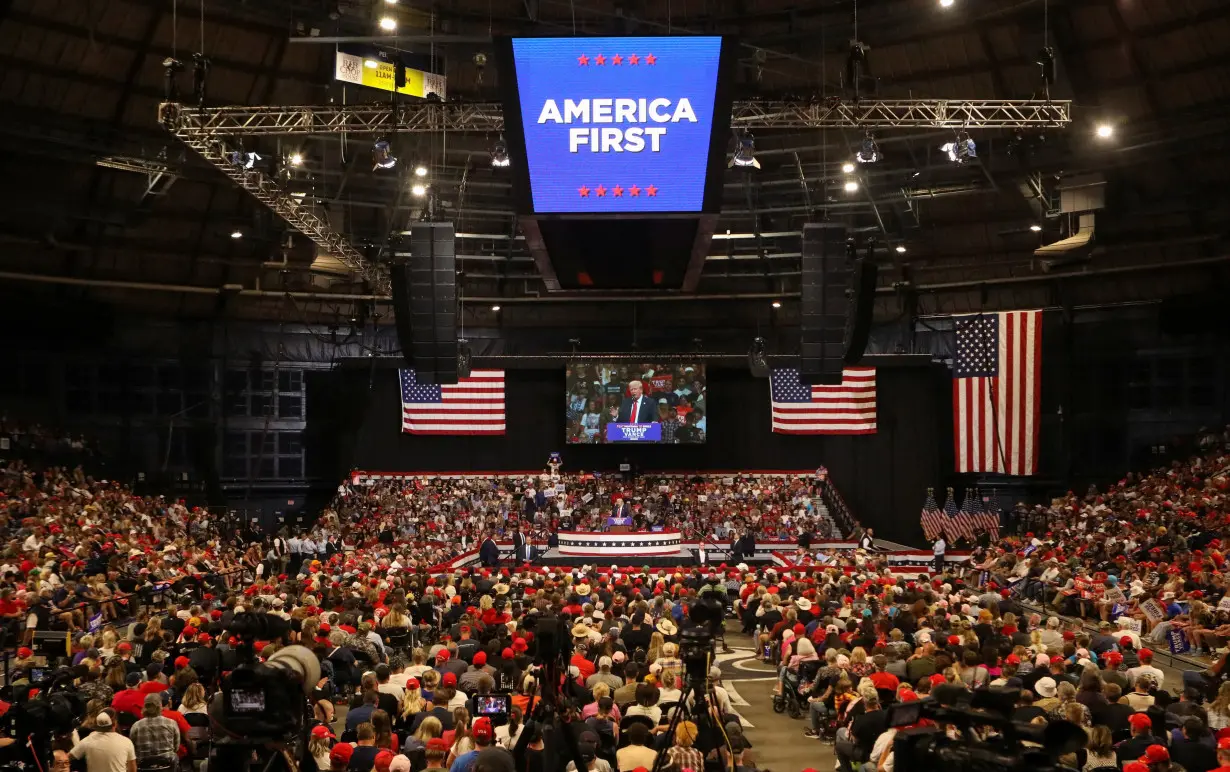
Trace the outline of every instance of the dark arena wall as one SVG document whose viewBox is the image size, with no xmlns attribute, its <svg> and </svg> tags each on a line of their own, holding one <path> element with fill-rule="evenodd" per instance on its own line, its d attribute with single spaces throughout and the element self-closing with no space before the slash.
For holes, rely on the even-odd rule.
<svg viewBox="0 0 1230 772">
<path fill-rule="evenodd" d="M 615 471 L 626 461 L 636 472 L 685 471 L 813 470 L 824 465 L 861 523 L 875 527 L 879 537 L 909 543 L 921 540 L 918 516 L 927 487 L 940 485 L 951 457 L 951 394 L 946 370 L 931 363 L 929 357 L 868 357 L 863 363 L 877 365 L 878 433 L 858 436 L 794 436 L 771 432 L 768 379 L 753 378 L 746 368 L 708 365 L 708 442 L 700 445 L 565 445 L 564 367 L 506 370 L 507 433 L 496 437 L 423 437 L 401 433 L 399 393 L 395 367 L 340 368 L 323 377 L 330 383 L 309 382 L 309 404 L 317 388 L 321 401 L 332 403 L 327 411 L 309 411 L 309 434 L 322 415 L 349 417 L 321 430 L 333 434 L 338 453 L 339 475 L 356 468 L 370 471 L 479 472 L 543 469 L 552 450 L 562 453 L 565 470 Z M 362 405 L 362 420 L 354 420 L 358 406 Z"/>
</svg>

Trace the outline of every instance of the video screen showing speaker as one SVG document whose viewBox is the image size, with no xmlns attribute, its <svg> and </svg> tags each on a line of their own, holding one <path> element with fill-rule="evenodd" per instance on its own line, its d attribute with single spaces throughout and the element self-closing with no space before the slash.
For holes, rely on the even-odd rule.
<svg viewBox="0 0 1230 772">
<path fill-rule="evenodd" d="M 566 388 L 567 442 L 572 444 L 639 443 L 679 444 L 705 443 L 707 429 L 705 368 L 703 364 L 632 363 L 603 361 L 576 361 L 567 367 Z"/>
<path fill-rule="evenodd" d="M 504 96 L 505 131 L 517 181 L 519 208 L 527 214 L 565 214 L 694 213 L 718 211 L 721 201 L 722 168 L 729 134 L 730 100 L 728 84 L 736 60 L 736 45 L 720 36 L 656 37 L 619 37 L 507 38 L 496 41 Z"/>
</svg>

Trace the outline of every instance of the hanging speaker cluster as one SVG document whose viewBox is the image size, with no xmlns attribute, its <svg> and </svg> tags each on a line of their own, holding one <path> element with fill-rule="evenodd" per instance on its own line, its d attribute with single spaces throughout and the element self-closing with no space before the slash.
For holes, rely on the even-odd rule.
<svg viewBox="0 0 1230 772">
<path fill-rule="evenodd" d="M 860 259 L 854 255 L 849 243 L 846 228 L 838 224 L 805 224 L 802 239 L 799 373 L 802 378 L 814 384 L 840 384 L 844 365 L 858 362 L 863 356 L 869 337 L 878 269 L 870 254 Z"/>
<path fill-rule="evenodd" d="M 392 292 L 398 338 L 407 366 L 414 370 L 418 381 L 437 384 L 456 384 L 459 376 L 459 347 L 456 330 L 457 309 L 455 247 L 454 229 L 452 223 L 415 223 L 407 237 L 403 237 L 393 246 L 394 261 L 391 268 Z"/>
</svg>

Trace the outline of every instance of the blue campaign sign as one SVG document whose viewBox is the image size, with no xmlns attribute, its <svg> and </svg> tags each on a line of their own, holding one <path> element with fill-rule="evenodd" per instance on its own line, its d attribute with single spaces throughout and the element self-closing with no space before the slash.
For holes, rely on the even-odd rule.
<svg viewBox="0 0 1230 772">
<path fill-rule="evenodd" d="M 720 37 L 576 37 L 572 38 L 516 38 L 512 45 L 533 208 L 536 213 L 579 213 L 698 212 L 702 210 L 715 109 L 722 41 Z"/>
<path fill-rule="evenodd" d="M 623 423 L 609 422 L 607 426 L 607 442 L 661 442 L 661 424 L 657 422 L 649 423 Z"/>
</svg>

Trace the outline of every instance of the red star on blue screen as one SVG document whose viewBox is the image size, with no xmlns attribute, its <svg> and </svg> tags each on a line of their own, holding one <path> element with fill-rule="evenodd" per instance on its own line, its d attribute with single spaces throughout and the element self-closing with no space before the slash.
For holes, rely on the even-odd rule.
<svg viewBox="0 0 1230 772">
<path fill-rule="evenodd" d="M 583 54 L 578 57 L 578 62 L 580 66 L 587 66 L 589 63 L 589 57 Z"/>
<path fill-rule="evenodd" d="M 606 59 L 604 55 L 600 54 L 593 58 L 596 65 L 605 65 Z"/>
<path fill-rule="evenodd" d="M 615 54 L 611 59 L 611 65 L 621 65 L 623 61 L 623 57 L 619 54 Z"/>
<path fill-rule="evenodd" d="M 622 197 L 624 189 L 618 185 L 613 188 L 612 192 L 615 197 Z"/>
<path fill-rule="evenodd" d="M 629 192 L 632 197 L 639 197 L 641 189 L 638 186 L 634 185 L 629 188 Z"/>
<path fill-rule="evenodd" d="M 600 184 L 595 190 L 598 197 L 605 197 L 607 190 L 605 187 Z"/>
<path fill-rule="evenodd" d="M 582 186 L 579 190 L 579 195 L 582 197 L 589 197 L 590 190 L 587 186 Z"/>
<path fill-rule="evenodd" d="M 647 65 L 652 65 L 656 64 L 657 58 L 654 54 L 650 54 L 645 57 L 645 61 Z"/>
<path fill-rule="evenodd" d="M 656 196 L 659 189 L 652 185 L 645 188 L 645 190 L 648 196 L 652 197 Z"/>
</svg>

